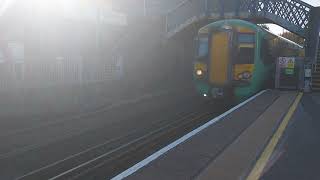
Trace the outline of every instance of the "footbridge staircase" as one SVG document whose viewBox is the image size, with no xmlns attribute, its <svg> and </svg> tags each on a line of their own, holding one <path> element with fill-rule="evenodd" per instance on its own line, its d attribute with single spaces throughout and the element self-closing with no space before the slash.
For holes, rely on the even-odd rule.
<svg viewBox="0 0 320 180">
<path fill-rule="evenodd" d="M 319 45 L 318 49 L 315 63 L 314 63 L 312 75 L 312 89 L 315 91 L 320 91 L 320 47 Z M 320 37 L 319 39 L 319 44 L 320 42 Z"/>
</svg>

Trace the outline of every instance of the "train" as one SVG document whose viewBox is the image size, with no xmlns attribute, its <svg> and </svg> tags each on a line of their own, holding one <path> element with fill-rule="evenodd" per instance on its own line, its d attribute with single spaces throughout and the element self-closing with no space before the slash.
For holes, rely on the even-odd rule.
<svg viewBox="0 0 320 180">
<path fill-rule="evenodd" d="M 195 60 L 193 66 L 193 78 L 197 93 L 206 99 L 217 99 L 234 102 L 240 102 L 255 94 L 263 89 L 270 88 L 274 84 L 275 64 L 277 57 L 288 57 L 293 56 L 298 57 L 304 55 L 304 47 L 298 44 L 273 33 L 261 26 L 244 20 L 236 19 L 229 19 L 225 20 L 220 20 L 209 24 L 199 29 L 196 39 L 196 51 Z"/>
</svg>

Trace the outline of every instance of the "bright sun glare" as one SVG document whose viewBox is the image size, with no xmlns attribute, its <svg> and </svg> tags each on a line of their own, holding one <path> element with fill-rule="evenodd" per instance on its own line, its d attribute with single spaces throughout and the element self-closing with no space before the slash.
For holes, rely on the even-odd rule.
<svg viewBox="0 0 320 180">
<path fill-rule="evenodd" d="M 0 17 L 8 8 L 15 0 L 0 0 L 0 5 L 1 3 L 0 8 Z"/>
<path fill-rule="evenodd" d="M 87 0 L 27 0 L 30 5 L 34 8 L 36 8 L 34 10 L 42 12 L 52 12 L 50 13 L 56 12 L 60 14 L 63 10 L 63 13 L 68 13 L 72 12 L 74 13 L 82 11 L 86 11 L 93 8 L 100 7 L 106 10 L 112 11 L 112 1 L 110 0 L 101 1 Z M 0 16 L 3 15 L 10 6 L 14 3 L 18 1 L 19 0 L 0 0 Z"/>
</svg>

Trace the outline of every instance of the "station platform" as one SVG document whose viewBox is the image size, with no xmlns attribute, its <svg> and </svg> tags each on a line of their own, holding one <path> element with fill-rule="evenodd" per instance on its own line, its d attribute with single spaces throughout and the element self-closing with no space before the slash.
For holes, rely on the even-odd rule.
<svg viewBox="0 0 320 180">
<path fill-rule="evenodd" d="M 320 94 L 304 94 L 292 91 L 288 91 L 266 90 L 261 92 L 182 137 L 116 176 L 112 179 L 128 179 L 132 180 L 149 179 L 157 180 L 168 179 L 197 179 L 202 180 L 221 179 L 225 180 L 246 179 L 252 180 L 257 179 L 320 179 L 317 173 L 317 165 L 320 159 L 318 153 L 320 150 L 320 122 L 317 117 L 320 117 Z"/>
</svg>

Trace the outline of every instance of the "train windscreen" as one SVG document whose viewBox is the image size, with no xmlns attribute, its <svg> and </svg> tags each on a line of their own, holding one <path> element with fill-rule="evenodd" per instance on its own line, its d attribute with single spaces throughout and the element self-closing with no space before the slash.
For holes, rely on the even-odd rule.
<svg viewBox="0 0 320 180">
<path fill-rule="evenodd" d="M 254 48 L 248 47 L 241 47 L 240 46 L 238 55 L 237 57 L 236 64 L 253 64 L 254 62 Z"/>
<path fill-rule="evenodd" d="M 238 64 L 253 64 L 254 62 L 255 37 L 255 34 L 253 33 L 239 33 L 238 38 L 238 53 L 237 58 L 235 63 Z"/>
<path fill-rule="evenodd" d="M 239 44 L 240 43 L 254 43 L 255 40 L 254 35 L 255 34 L 249 33 L 240 33 L 238 37 Z"/>
<path fill-rule="evenodd" d="M 198 57 L 202 57 L 207 55 L 208 53 L 208 37 L 200 37 L 198 41 Z"/>
</svg>

